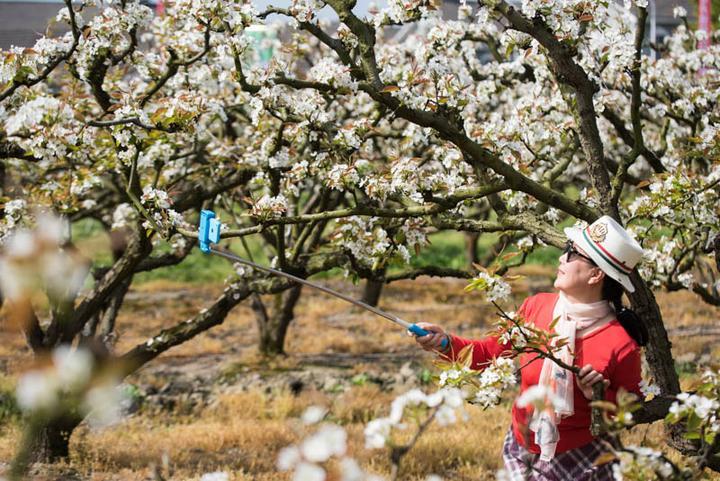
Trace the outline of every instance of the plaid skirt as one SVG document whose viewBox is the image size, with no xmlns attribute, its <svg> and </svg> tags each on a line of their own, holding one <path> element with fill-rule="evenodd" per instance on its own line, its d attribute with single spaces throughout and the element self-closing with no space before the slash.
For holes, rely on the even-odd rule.
<svg viewBox="0 0 720 481">
<path fill-rule="evenodd" d="M 594 461 L 603 453 L 607 451 L 606 445 L 599 438 L 583 446 L 558 454 L 550 461 L 541 461 L 538 454 L 531 453 L 518 443 L 511 428 L 506 435 L 503 447 L 503 458 L 508 481 L 613 481 L 612 463 L 608 463 L 601 466 L 593 466 Z"/>
</svg>

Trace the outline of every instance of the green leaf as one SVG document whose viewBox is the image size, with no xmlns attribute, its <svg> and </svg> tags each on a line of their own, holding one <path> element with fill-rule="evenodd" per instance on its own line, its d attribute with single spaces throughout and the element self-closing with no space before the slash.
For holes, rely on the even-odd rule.
<svg viewBox="0 0 720 481">
<path fill-rule="evenodd" d="M 470 370 L 472 364 L 473 358 L 472 354 L 473 352 L 473 345 L 469 344 L 461 350 L 458 354 L 457 358 L 457 362 Z"/>
<path fill-rule="evenodd" d="M 691 412 L 688 417 L 687 422 L 686 429 L 687 427 L 688 432 L 695 432 L 699 431 L 702 423 L 702 419 L 693 412 Z M 692 439 L 699 439 L 699 432 L 697 437 Z"/>
</svg>

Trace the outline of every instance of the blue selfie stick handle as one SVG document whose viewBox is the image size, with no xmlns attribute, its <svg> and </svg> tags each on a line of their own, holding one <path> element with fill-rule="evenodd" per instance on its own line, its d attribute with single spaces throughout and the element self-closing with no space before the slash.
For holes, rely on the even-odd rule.
<svg viewBox="0 0 720 481">
<path fill-rule="evenodd" d="M 417 337 L 421 337 L 430 334 L 430 332 L 420 327 L 415 324 L 411 324 L 408 328 L 409 331 Z M 444 351 L 447 347 L 448 341 L 447 337 L 442 340 L 441 347 Z"/>
</svg>

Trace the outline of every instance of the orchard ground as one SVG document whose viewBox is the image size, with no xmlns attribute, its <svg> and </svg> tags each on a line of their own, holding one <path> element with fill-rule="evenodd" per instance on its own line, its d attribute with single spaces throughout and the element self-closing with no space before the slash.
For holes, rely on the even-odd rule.
<svg viewBox="0 0 720 481">
<path fill-rule="evenodd" d="M 330 408 L 329 419 L 343 425 L 349 433 L 349 452 L 375 473 L 388 475 L 389 467 L 386 451 L 364 449 L 363 427 L 370 419 L 387 415 L 392 398 L 412 387 L 434 390 L 432 356 L 417 349 L 413 341 L 389 322 L 316 291 L 305 289 L 289 332 L 286 357 L 270 361 L 256 355 L 257 335 L 252 311 L 246 302 L 231 312 L 224 324 L 166 353 L 127 380 L 140 408 L 112 427 L 97 430 L 83 426 L 73 434 L 69 464 L 35 467 L 34 479 L 123 480 L 152 480 L 156 470 L 166 479 L 198 479 L 205 472 L 228 471 L 231 480 L 289 480 L 288 474 L 276 472 L 275 462 L 279 449 L 298 441 L 314 429 L 303 426 L 299 418 L 307 406 L 320 405 Z M 505 403 L 487 412 L 468 404 L 466 421 L 445 428 L 433 427 L 404 461 L 402 479 L 422 479 L 432 473 L 454 480 L 491 480 L 501 463 L 500 450 L 509 422 L 511 392 Z M 461 336 L 481 336 L 489 330 L 495 318 L 493 308 L 476 293 L 464 293 L 465 280 L 416 279 L 387 285 L 379 306 L 409 321 L 438 322 Z M 193 284 L 156 280 L 134 285 L 120 316 L 117 349 L 121 353 L 159 330 L 191 315 L 221 292 L 223 284 Z M 659 303 L 671 333 L 677 363 L 685 390 L 693 386 L 695 363 L 718 358 L 719 310 L 700 302 L 693 294 L 683 293 L 658 293 Z M 8 398 L 17 377 L 33 359 L 20 334 L 6 330 L 0 333 L 1 398 L 0 473 L 7 467 L 20 437 L 20 421 Z M 514 285 L 518 302 L 529 293 L 550 289 L 554 268 L 532 264 L 518 270 L 526 276 Z M 627 436 L 654 446 L 664 445 L 661 423 L 634 428 Z M 330 279 L 323 282 L 359 298 L 360 288 L 340 279 Z"/>
</svg>

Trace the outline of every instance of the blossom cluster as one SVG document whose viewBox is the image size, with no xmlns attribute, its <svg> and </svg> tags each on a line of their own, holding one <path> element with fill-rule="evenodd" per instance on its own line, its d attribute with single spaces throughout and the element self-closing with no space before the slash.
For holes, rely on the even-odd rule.
<svg viewBox="0 0 720 481">
<path fill-rule="evenodd" d="M 481 271 L 475 276 L 471 282 L 465 289 L 467 291 L 478 290 L 484 293 L 487 300 L 491 302 L 496 301 L 503 301 L 508 299 L 511 294 L 511 287 L 502 277 L 489 272 Z"/>
<path fill-rule="evenodd" d="M 173 228 L 177 227 L 190 228 L 183 215 L 172 208 L 172 200 L 165 191 L 146 185 L 140 198 L 141 203 L 145 209 L 144 216 L 150 216 L 150 219 L 146 219 L 143 225 L 146 229 L 157 227 L 166 239 Z M 113 214 L 113 225 L 118 226 L 127 225 L 135 216 L 129 212 L 127 206 L 121 208 L 122 203 Z M 117 214 L 118 218 L 114 219 Z"/>
<path fill-rule="evenodd" d="M 397 0 L 390 0 L 386 8 L 379 11 L 372 16 L 372 21 L 376 28 L 389 24 L 400 24 L 414 21 L 431 16 L 437 11 L 438 7 L 430 0 L 413 0 L 409 1 Z"/>
<path fill-rule="evenodd" d="M 53 160 L 60 159 L 69 154 L 72 146 L 78 139 L 77 130 L 78 124 L 74 119 L 74 113 L 71 107 L 65 102 L 54 97 L 41 94 L 32 94 L 16 109 L 6 112 L 3 121 L 0 125 L 4 130 L 9 139 L 15 142 L 29 154 L 40 159 L 45 167 L 49 166 Z"/>
<path fill-rule="evenodd" d="M 479 405 L 484 408 L 491 407 L 498 404 L 501 400 L 502 393 L 507 389 L 517 384 L 517 376 L 514 361 L 510 358 L 500 358 L 493 360 L 493 362 L 483 369 L 479 376 L 478 383 L 478 387 L 471 402 Z"/>
<path fill-rule="evenodd" d="M 392 240 L 389 234 L 382 226 L 381 219 L 372 217 L 368 218 L 354 216 L 341 219 L 336 222 L 337 226 L 335 231 L 331 238 L 334 243 L 348 250 L 356 260 L 366 267 L 377 268 L 385 264 L 392 254 Z"/>
<path fill-rule="evenodd" d="M 630 446 L 621 451 L 616 451 L 614 454 L 617 462 L 612 465 L 613 478 L 617 481 L 663 480 L 671 478 L 674 473 L 673 465 L 666 459 L 662 453 L 648 447 Z"/>
<path fill-rule="evenodd" d="M 93 73 L 93 69 L 98 58 L 102 59 L 115 52 L 120 52 L 127 48 L 131 41 L 125 33 L 148 25 L 152 18 L 152 9 L 135 1 L 130 1 L 123 4 L 107 5 L 85 25 L 85 35 L 80 35 L 76 64 L 77 73 L 82 79 L 89 80 Z"/>
<path fill-rule="evenodd" d="M 263 219 L 278 217 L 288 211 L 288 200 L 282 193 L 276 196 L 264 195 L 258 201 L 253 204 L 251 212 L 256 217 Z"/>
<path fill-rule="evenodd" d="M 513 319 L 513 321 L 501 328 L 501 334 L 498 339 L 498 343 L 503 344 L 510 344 L 513 348 L 521 350 L 527 345 L 530 339 L 532 339 L 533 333 L 524 323 L 523 319 L 515 319 L 515 313 L 510 312 L 506 314 L 509 319 Z"/>
<path fill-rule="evenodd" d="M 479 368 L 473 365 L 472 345 L 463 348 L 458 354 L 452 356 L 452 361 L 440 360 L 435 361 L 436 366 L 440 369 L 438 384 L 443 388 L 449 388 L 460 389 L 466 399 L 471 403 L 479 405 L 484 409 L 500 404 L 503 392 L 517 383 L 517 376 L 514 362 L 511 358 L 501 357 L 492 360 Z"/>
<path fill-rule="evenodd" d="M 703 373 L 702 382 L 695 393 L 681 393 L 677 395 L 676 400 L 670 407 L 666 420 L 671 423 L 685 422 L 688 430 L 687 436 L 694 439 L 699 438 L 705 443 L 712 444 L 720 429 L 720 381 L 720 376 L 717 371 L 708 369 Z"/>
</svg>

